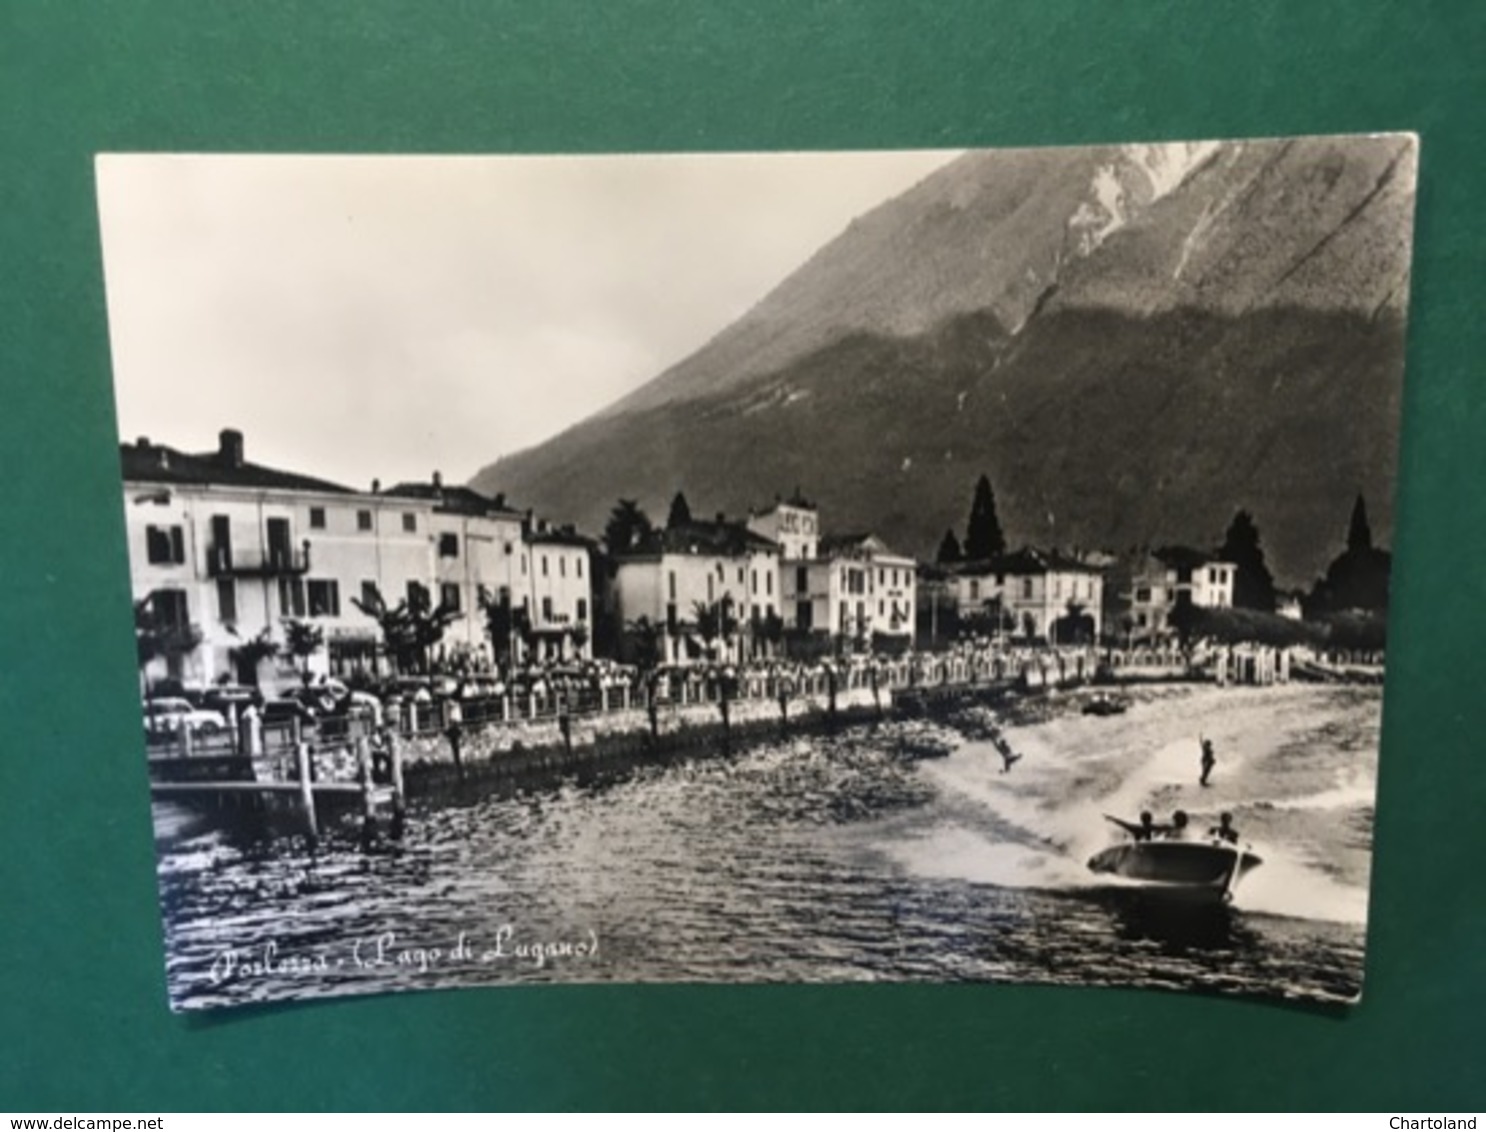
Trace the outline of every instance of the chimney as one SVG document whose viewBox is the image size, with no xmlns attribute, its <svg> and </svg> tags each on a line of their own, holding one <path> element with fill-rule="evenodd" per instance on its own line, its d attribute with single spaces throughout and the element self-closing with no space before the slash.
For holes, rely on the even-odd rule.
<svg viewBox="0 0 1486 1132">
<path fill-rule="evenodd" d="M 244 440 L 243 435 L 239 430 L 231 429 L 223 429 L 219 434 L 219 460 L 224 466 L 232 468 L 241 468 L 244 463 Z"/>
<path fill-rule="evenodd" d="M 136 448 L 142 451 L 150 449 L 150 442 L 148 438 L 149 437 L 141 436 L 136 439 Z"/>
<path fill-rule="evenodd" d="M 380 479 L 375 477 L 371 482 L 371 491 L 374 495 L 380 493 L 381 488 Z"/>
<path fill-rule="evenodd" d="M 437 470 L 432 472 L 431 480 L 432 484 L 435 489 L 442 489 L 442 482 L 441 473 Z"/>
<path fill-rule="evenodd" d="M 726 521 L 726 517 L 725 512 L 720 511 L 716 513 L 716 524 L 720 526 L 725 525 Z"/>
</svg>

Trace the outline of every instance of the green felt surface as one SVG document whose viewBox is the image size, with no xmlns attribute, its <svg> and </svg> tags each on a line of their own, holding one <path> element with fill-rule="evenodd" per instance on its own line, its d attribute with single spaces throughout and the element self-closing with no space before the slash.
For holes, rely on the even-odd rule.
<svg viewBox="0 0 1486 1132">
<path fill-rule="evenodd" d="M 95 4 L 0 2 L 0 586 L 1 716 L 0 1110 L 724 1106 L 1452 1108 L 1486 1103 L 1479 1068 L 1486 1000 L 1486 756 L 1482 748 L 1486 594 L 1486 334 L 1482 277 L 1486 227 L 1486 4 L 1267 2 L 783 3 L 216 3 L 148 0 Z M 509 152 L 1013 145 L 1417 129 L 1423 137 L 1394 612 L 1365 1002 L 1345 1015 L 1158 992 L 983 985 L 492 989 L 382 997 L 184 1018 L 167 1013 L 137 708 L 92 156 L 102 150 Z"/>
</svg>

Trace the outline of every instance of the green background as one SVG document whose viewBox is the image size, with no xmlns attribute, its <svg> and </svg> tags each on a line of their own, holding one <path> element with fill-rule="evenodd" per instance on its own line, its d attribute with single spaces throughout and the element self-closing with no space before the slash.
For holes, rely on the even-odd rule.
<svg viewBox="0 0 1486 1132">
<path fill-rule="evenodd" d="M 1486 608 L 1486 398 L 1482 398 L 1486 4 L 1057 2 L 863 3 L 260 3 L 144 0 L 98 5 L 0 2 L 0 642 L 5 662 L 0 687 L 0 896 L 0 1110 L 111 1110 L 677 1106 L 1289 1108 L 1450 1109 L 1486 1103 L 1478 1076 L 1486 1017 L 1486 788 L 1480 619 Z M 518 988 L 403 995 L 180 1018 L 166 1012 L 138 710 L 91 156 L 104 150 L 508 152 L 1021 145 L 1387 130 L 1420 131 L 1422 152 L 1394 610 L 1365 1002 L 1343 1016 L 1274 1005 L 1156 992 L 1004 986 Z"/>
</svg>

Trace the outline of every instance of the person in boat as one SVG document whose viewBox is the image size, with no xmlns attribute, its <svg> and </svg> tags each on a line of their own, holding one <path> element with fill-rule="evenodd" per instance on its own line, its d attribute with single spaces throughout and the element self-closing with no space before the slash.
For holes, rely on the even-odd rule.
<svg viewBox="0 0 1486 1132">
<path fill-rule="evenodd" d="M 1163 830 L 1165 839 L 1176 841 L 1187 840 L 1189 819 L 1185 811 L 1178 810 L 1174 812 L 1171 824 Z"/>
<path fill-rule="evenodd" d="M 1135 842 L 1151 841 L 1159 831 L 1153 822 L 1153 815 L 1148 811 L 1142 811 L 1139 824 L 1112 817 L 1109 819 L 1129 833 Z"/>
<path fill-rule="evenodd" d="M 1220 816 L 1219 824 L 1209 830 L 1209 837 L 1232 844 L 1237 844 L 1240 836 L 1232 823 L 1232 814 L 1224 811 Z"/>
<path fill-rule="evenodd" d="M 1201 740 L 1201 769 L 1200 782 L 1201 786 L 1207 786 L 1209 777 L 1215 766 L 1216 760 L 1212 741 L 1204 736 Z"/>
</svg>

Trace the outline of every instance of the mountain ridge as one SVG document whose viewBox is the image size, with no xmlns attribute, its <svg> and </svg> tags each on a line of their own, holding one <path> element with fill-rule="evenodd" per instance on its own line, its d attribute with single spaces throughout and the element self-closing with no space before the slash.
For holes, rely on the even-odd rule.
<svg viewBox="0 0 1486 1132">
<path fill-rule="evenodd" d="M 679 487 L 704 509 L 738 510 L 799 486 L 821 500 L 827 529 L 871 528 L 919 555 L 929 555 L 946 526 L 959 524 L 976 474 L 989 470 L 1014 540 L 1093 546 L 1157 540 L 1215 542 L 1239 505 L 1253 511 L 1275 548 L 1277 574 L 1306 585 L 1324 565 L 1330 526 L 1340 530 L 1355 493 L 1364 491 L 1385 535 L 1391 517 L 1415 153 L 1412 136 L 1159 146 L 967 153 L 859 219 L 814 254 L 748 313 L 652 382 L 545 443 L 484 468 L 473 481 L 597 530 L 616 496 L 638 496 L 654 507 Z"/>
</svg>

